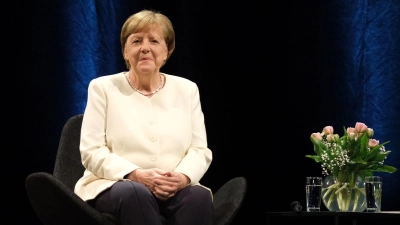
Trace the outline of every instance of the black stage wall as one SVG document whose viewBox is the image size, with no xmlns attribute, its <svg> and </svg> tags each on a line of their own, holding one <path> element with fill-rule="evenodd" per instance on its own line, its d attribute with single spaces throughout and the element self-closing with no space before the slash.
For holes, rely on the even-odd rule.
<svg viewBox="0 0 400 225">
<path fill-rule="evenodd" d="M 162 71 L 193 80 L 198 84 L 207 127 L 209 146 L 213 151 L 214 161 L 201 182 L 215 191 L 227 181 L 235 176 L 245 176 L 249 182 L 247 196 L 233 224 L 264 224 L 266 211 L 289 211 L 291 202 L 295 200 L 305 204 L 304 177 L 322 175 L 320 165 L 304 156 L 313 153 L 310 134 L 321 131 L 324 126 L 331 125 L 340 133 L 343 126 L 352 126 L 357 122 L 363 122 L 375 129 L 375 138 L 382 141 L 391 140 L 386 149 L 393 151 L 385 162 L 400 169 L 400 2 L 396 0 L 380 1 L 361 0 L 349 1 L 344 0 L 272 1 L 150 1 L 124 0 L 115 1 L 34 0 L 29 10 L 31 14 L 32 54 L 20 57 L 23 74 L 16 75 L 17 103 L 21 107 L 18 111 L 17 127 L 23 131 L 16 142 L 18 147 L 11 150 L 19 161 L 12 166 L 17 170 L 16 195 L 20 198 L 17 212 L 14 207 L 11 212 L 20 224 L 40 224 L 31 207 L 25 192 L 24 182 L 27 175 L 36 171 L 52 172 L 59 138 L 63 124 L 71 116 L 82 112 L 86 103 L 87 85 L 92 78 L 126 70 L 120 50 L 119 33 L 123 22 L 131 14 L 145 8 L 159 10 L 171 18 L 176 30 L 176 50 Z M 400 210 L 400 176 L 398 172 L 392 174 L 382 174 L 384 182 L 383 210 Z M 21 43 L 29 43 L 25 30 Z"/>
</svg>

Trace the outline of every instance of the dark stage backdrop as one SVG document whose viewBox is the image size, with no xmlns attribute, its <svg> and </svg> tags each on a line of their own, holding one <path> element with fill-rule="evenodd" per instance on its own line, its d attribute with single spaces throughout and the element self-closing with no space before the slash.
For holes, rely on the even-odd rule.
<svg viewBox="0 0 400 225">
<path fill-rule="evenodd" d="M 304 156 L 314 152 L 309 138 L 312 132 L 320 132 L 325 125 L 332 125 L 340 135 L 343 126 L 353 126 L 357 122 L 363 122 L 375 129 L 375 138 L 382 142 L 390 140 L 385 149 L 392 151 L 384 163 L 400 169 L 400 2 L 396 0 L 377 1 L 367 0 L 339 0 L 281 1 L 277 3 L 266 3 L 258 1 L 182 1 L 126 0 L 110 1 L 88 0 L 34 0 L 32 4 L 32 71 L 26 74 L 30 82 L 20 82 L 29 88 L 29 100 L 24 99 L 23 110 L 30 113 L 18 119 L 28 135 L 20 145 L 18 157 L 23 159 L 22 164 L 15 165 L 19 178 L 17 185 L 18 195 L 22 197 L 24 216 L 14 217 L 23 220 L 20 224 L 40 224 L 31 207 L 25 192 L 24 180 L 28 174 L 39 171 L 52 172 L 62 126 L 68 118 L 84 111 L 89 81 L 94 78 L 126 70 L 119 43 L 120 28 L 128 16 L 142 9 L 155 9 L 167 15 L 173 22 L 176 33 L 176 51 L 161 71 L 191 79 L 199 85 L 202 105 L 205 116 L 209 145 L 214 155 L 214 161 L 201 182 L 215 191 L 227 181 L 235 176 L 245 176 L 248 181 L 248 190 L 246 198 L 233 224 L 265 224 L 265 211 L 289 211 L 291 202 L 296 200 L 305 205 L 304 177 L 309 176 L 322 176 L 320 165 Z M 400 210 L 400 171 L 393 174 L 382 174 L 384 185 L 382 210 Z"/>
</svg>

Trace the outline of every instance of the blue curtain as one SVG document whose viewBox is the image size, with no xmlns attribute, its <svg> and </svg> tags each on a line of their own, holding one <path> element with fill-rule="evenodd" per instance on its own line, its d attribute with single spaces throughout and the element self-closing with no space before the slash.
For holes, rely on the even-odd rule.
<svg viewBox="0 0 400 225">
<path fill-rule="evenodd" d="M 134 12 L 142 9 L 143 5 L 139 4 L 135 4 L 131 1 L 124 0 L 120 1 L 103 1 L 89 0 L 85 1 L 77 0 L 72 0 L 68 1 L 60 1 L 57 10 L 60 10 L 59 29 L 58 35 L 60 35 L 61 40 L 59 48 L 62 65 L 61 72 L 65 90 L 59 92 L 60 98 L 64 100 L 65 108 L 65 116 L 69 116 L 83 112 L 86 105 L 87 91 L 88 82 L 93 78 L 126 70 L 120 46 L 120 31 L 123 23 L 128 16 Z"/>
<path fill-rule="evenodd" d="M 376 1 L 368 0 L 346 1 L 332 1 L 322 1 L 318 10 L 319 15 L 318 56 L 321 76 L 320 83 L 323 87 L 321 93 L 323 97 L 323 108 L 326 113 L 325 122 L 333 125 L 338 128 L 352 126 L 357 122 L 364 122 L 375 131 L 374 138 L 381 142 L 392 141 L 386 145 L 386 150 L 392 151 L 384 163 L 400 169 L 400 51 L 400 2 L 396 0 L 392 1 Z M 384 208 L 400 207 L 396 201 L 392 201 L 393 196 L 399 196 L 400 180 L 399 171 L 394 174 L 380 173 L 384 181 Z"/>
</svg>

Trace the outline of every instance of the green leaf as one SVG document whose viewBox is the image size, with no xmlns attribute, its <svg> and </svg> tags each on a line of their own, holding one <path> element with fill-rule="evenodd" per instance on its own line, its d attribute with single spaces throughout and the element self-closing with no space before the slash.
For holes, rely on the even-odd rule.
<svg viewBox="0 0 400 225">
<path fill-rule="evenodd" d="M 368 169 L 368 170 L 376 172 L 382 172 L 393 173 L 397 171 L 398 170 L 394 167 L 385 165 L 375 164 L 373 165 L 371 165 Z"/>
<path fill-rule="evenodd" d="M 381 153 L 381 154 L 385 154 L 386 156 L 390 153 L 392 152 L 390 150 L 386 150 L 386 151 Z"/>
<path fill-rule="evenodd" d="M 379 145 L 380 146 L 386 145 L 386 144 L 390 142 L 391 141 L 387 141 Z"/>
<path fill-rule="evenodd" d="M 348 137 L 346 136 L 342 136 L 342 138 L 341 136 L 337 142 L 337 144 L 341 146 L 343 150 L 344 149 L 347 149 L 348 141 Z"/>
<path fill-rule="evenodd" d="M 373 172 L 369 170 L 362 170 L 360 171 L 359 172 L 359 176 L 363 178 L 365 178 L 367 176 L 373 176 Z"/>
<path fill-rule="evenodd" d="M 366 161 L 370 161 L 371 159 L 375 158 L 378 153 L 379 149 L 380 148 L 375 148 L 371 149 L 368 153 L 367 151 L 367 154 L 365 158 Z"/>
<path fill-rule="evenodd" d="M 381 147 L 381 145 L 377 145 L 377 146 L 371 148 L 370 151 L 375 151 Z"/>
<path fill-rule="evenodd" d="M 361 158 L 362 157 L 358 157 L 356 158 L 351 160 L 350 162 L 353 162 L 353 164 L 356 163 L 362 164 L 366 164 L 368 163 Z"/>
<path fill-rule="evenodd" d="M 367 150 L 369 139 L 366 134 L 367 133 L 363 133 L 361 137 L 360 144 L 360 150 L 359 154 L 364 156 L 367 152 Z"/>
<path fill-rule="evenodd" d="M 380 162 L 382 161 L 386 158 L 389 153 L 387 152 L 378 152 L 378 154 L 374 155 L 376 156 L 369 161 L 372 161 Z"/>
<path fill-rule="evenodd" d="M 320 156 L 312 155 L 306 155 L 305 157 L 309 158 L 314 159 L 317 163 L 322 161 L 322 158 Z"/>
<path fill-rule="evenodd" d="M 382 170 L 385 170 L 381 172 L 384 172 L 393 173 L 397 171 L 398 170 L 394 167 L 386 165 L 383 165 L 382 168 Z"/>
<path fill-rule="evenodd" d="M 322 150 L 326 150 L 326 148 L 325 144 L 321 141 L 318 140 L 311 137 L 310 138 L 312 142 L 314 147 L 314 151 L 317 155 L 321 155 Z"/>
</svg>

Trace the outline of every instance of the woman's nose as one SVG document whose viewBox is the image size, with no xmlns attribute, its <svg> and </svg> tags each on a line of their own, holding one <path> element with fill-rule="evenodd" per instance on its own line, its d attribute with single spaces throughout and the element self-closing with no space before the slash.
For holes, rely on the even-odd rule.
<svg viewBox="0 0 400 225">
<path fill-rule="evenodd" d="M 150 43 L 146 41 L 144 42 L 143 43 L 141 47 L 141 52 L 146 53 L 150 51 Z"/>
</svg>

